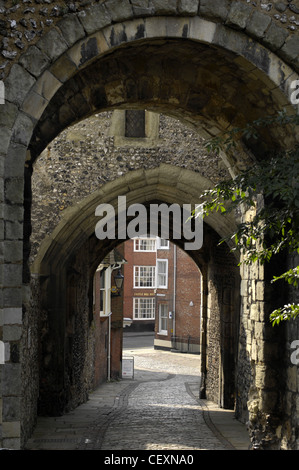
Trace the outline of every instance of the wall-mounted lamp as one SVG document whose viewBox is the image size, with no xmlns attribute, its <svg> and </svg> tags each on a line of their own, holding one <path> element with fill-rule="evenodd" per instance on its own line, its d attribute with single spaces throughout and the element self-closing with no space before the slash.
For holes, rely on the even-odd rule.
<svg viewBox="0 0 299 470">
<path fill-rule="evenodd" d="M 192 300 L 191 302 L 190 300 L 189 306 L 193 307 L 192 306 L 194 305 Z"/>
<path fill-rule="evenodd" d="M 115 296 L 119 296 L 123 286 L 124 278 L 123 274 L 121 272 L 119 268 L 117 275 L 114 275 L 114 279 L 116 288 L 116 293 L 115 290 L 114 292 L 112 287 L 112 293 Z"/>
</svg>

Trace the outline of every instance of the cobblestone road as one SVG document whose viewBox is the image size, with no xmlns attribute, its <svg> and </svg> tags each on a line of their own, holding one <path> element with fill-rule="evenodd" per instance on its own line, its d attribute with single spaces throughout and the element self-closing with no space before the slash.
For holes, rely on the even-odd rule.
<svg viewBox="0 0 299 470">
<path fill-rule="evenodd" d="M 27 443 L 27 449 L 35 449 L 102 450 L 223 450 L 235 448 L 221 433 L 211 420 L 211 412 L 206 408 L 205 401 L 198 400 L 199 378 L 199 356 L 154 350 L 153 348 L 142 348 L 133 350 L 125 350 L 126 354 L 134 357 L 134 378 L 104 384 L 91 394 L 88 402 L 62 417 L 54 418 L 40 418 L 33 436 Z"/>
</svg>

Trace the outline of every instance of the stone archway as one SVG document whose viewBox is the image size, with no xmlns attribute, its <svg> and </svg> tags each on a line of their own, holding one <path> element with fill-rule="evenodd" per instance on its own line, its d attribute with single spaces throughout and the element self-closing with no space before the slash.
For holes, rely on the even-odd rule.
<svg viewBox="0 0 299 470">
<path fill-rule="evenodd" d="M 92 114 L 97 110 L 131 107 L 148 107 L 175 115 L 190 122 L 205 135 L 214 135 L 234 125 L 242 125 L 250 120 L 280 110 L 283 105 L 290 111 L 289 92 L 292 81 L 296 79 L 296 58 L 292 57 L 291 46 L 295 40 L 285 38 L 275 54 L 266 47 L 271 44 L 268 26 L 274 26 L 271 19 L 262 25 L 259 39 L 252 25 L 252 10 L 243 9 L 243 27 L 226 3 L 217 13 L 203 3 L 199 9 L 210 19 L 200 17 L 184 8 L 179 11 L 173 4 L 153 10 L 132 8 L 128 1 L 121 10 L 113 1 L 93 7 L 84 15 L 75 15 L 65 18 L 25 52 L 17 63 L 13 64 L 5 81 L 6 91 L 5 125 L 2 130 L 4 144 L 2 154 L 7 154 L 3 171 L 4 215 L 4 233 L 3 301 L 5 324 L 4 342 L 17 349 L 22 331 L 22 305 L 28 296 L 28 278 L 23 276 L 23 212 L 24 164 L 25 168 L 25 180 L 29 182 L 32 163 L 49 141 L 64 128 L 77 120 Z M 12 400 L 20 405 L 22 399 L 21 386 L 21 364 L 14 353 L 14 360 L 8 359 L 4 366 L 3 405 Z M 21 433 L 20 416 L 5 413 L 3 417 L 3 442 L 19 446 Z M 290 146 L 296 137 L 292 134 L 281 134 L 277 128 L 272 131 L 268 130 L 259 146 Z M 240 155 L 230 155 L 228 161 L 234 173 L 253 156 L 245 152 L 243 142 L 240 146 Z M 30 232 L 30 212 L 30 187 L 26 185 L 25 198 L 25 240 Z M 191 68 L 185 76 L 187 57 Z M 174 59 L 182 64 L 180 70 L 174 63 Z M 13 337 L 7 333 L 11 326 L 13 330 Z M 10 381 L 15 385 L 8 390 L 7 385 Z M 156 17 L 151 15 L 175 15 Z M 229 26 L 241 28 L 237 31 Z M 149 63 L 144 59 L 152 57 Z M 173 55 L 174 48 L 179 54 Z"/>
<path fill-rule="evenodd" d="M 84 360 L 79 360 L 84 354 L 88 356 L 88 338 L 89 324 L 92 320 L 89 298 L 93 274 L 101 259 L 121 241 L 116 239 L 100 241 L 95 237 L 96 209 L 99 203 L 106 203 L 118 210 L 118 195 L 123 194 L 127 199 L 127 207 L 134 202 L 150 207 L 151 202 L 171 204 L 175 201 L 181 205 L 188 202 L 194 205 L 199 191 L 210 186 L 209 181 L 192 171 L 163 164 L 154 169 L 136 171 L 107 184 L 100 190 L 65 212 L 65 216 L 51 235 L 44 240 L 31 270 L 34 279 L 33 285 L 39 292 L 33 300 L 32 310 L 38 310 L 45 312 L 43 329 L 45 337 L 41 345 L 43 351 L 41 359 L 40 412 L 50 414 L 60 414 L 87 395 L 90 383 L 87 378 L 91 372 L 84 369 Z M 212 218 L 204 231 L 204 247 L 188 252 L 203 274 L 203 284 L 209 288 L 203 290 L 203 322 L 205 326 L 202 336 L 202 368 L 203 376 L 201 394 L 210 398 L 217 396 L 217 402 L 226 408 L 233 408 L 235 402 L 238 332 L 239 302 L 239 271 L 236 260 L 227 249 L 217 249 L 219 234 L 223 236 L 228 233 L 234 221 L 217 216 Z M 72 317 L 79 319 L 81 327 L 77 333 L 72 332 L 72 342 L 81 344 L 81 350 L 77 352 L 77 361 L 82 363 L 82 374 L 77 381 L 71 380 L 68 369 L 68 353 L 64 338 L 68 336 L 65 325 L 71 303 L 73 307 Z M 183 248 L 186 241 L 183 237 L 174 241 Z M 72 300 L 66 300 L 69 289 L 72 293 Z M 79 396 L 75 394 L 74 389 L 79 389 Z M 72 382 L 72 395 L 68 386 Z"/>
</svg>

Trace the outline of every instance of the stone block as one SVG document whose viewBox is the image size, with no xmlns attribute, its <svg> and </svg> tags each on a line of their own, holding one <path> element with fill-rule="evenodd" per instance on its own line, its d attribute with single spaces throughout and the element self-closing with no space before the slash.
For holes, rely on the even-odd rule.
<svg viewBox="0 0 299 470">
<path fill-rule="evenodd" d="M 265 294 L 264 289 L 264 282 L 262 281 L 257 281 L 256 286 L 256 299 L 263 302 Z"/>
<path fill-rule="evenodd" d="M 257 364 L 255 367 L 255 383 L 256 387 L 261 388 L 263 388 L 266 374 L 267 370 L 267 368 L 266 366 L 261 364 Z"/>
<path fill-rule="evenodd" d="M 259 313 L 257 304 L 253 304 L 251 305 L 250 306 L 250 320 L 257 321 L 259 321 Z"/>
<path fill-rule="evenodd" d="M 231 7 L 228 14 L 226 22 L 227 25 L 233 27 L 237 29 L 245 29 L 246 26 L 252 12 L 253 11 L 251 5 L 245 4 L 240 3 L 239 1 L 234 1 L 236 2 L 232 2 Z"/>
<path fill-rule="evenodd" d="M 16 222 L 9 221 L 5 221 L 5 235 L 8 240 L 21 239 L 23 238 L 23 225 L 21 222 L 15 221 Z"/>
<path fill-rule="evenodd" d="M 20 177 L 20 178 L 24 176 L 24 167 L 26 155 L 26 149 L 24 146 L 17 143 L 12 143 L 9 148 L 6 160 L 5 171 L 5 175 L 7 178 Z"/>
<path fill-rule="evenodd" d="M 134 40 L 139 39 L 143 39 L 145 36 L 145 24 L 143 20 L 141 19 L 135 19 L 137 20 L 133 20 L 126 24 L 125 31 L 125 32 L 128 42 Z"/>
<path fill-rule="evenodd" d="M 46 100 L 41 96 L 33 91 L 31 91 L 27 96 L 23 103 L 22 108 L 22 110 L 33 118 L 35 119 L 39 119 L 44 111 L 47 105 L 48 105 L 48 101 Z"/>
<path fill-rule="evenodd" d="M 258 11 L 254 11 L 247 25 L 246 30 L 249 34 L 258 39 L 262 38 L 265 34 L 266 29 L 267 29 L 271 22 L 271 17 Z"/>
<path fill-rule="evenodd" d="M 240 293 L 242 297 L 244 297 L 248 296 L 248 281 L 246 280 L 241 280 Z"/>
<path fill-rule="evenodd" d="M 4 262 L 14 263 L 17 262 L 22 262 L 23 256 L 23 243 L 20 241 L 7 241 L 5 242 L 4 257 Z"/>
<path fill-rule="evenodd" d="M 49 101 L 60 87 L 62 85 L 61 81 L 57 79 L 54 75 L 47 70 L 43 73 L 43 74 L 39 79 L 34 87 L 33 91 L 44 98 L 48 101 Z"/>
<path fill-rule="evenodd" d="M 24 208 L 21 206 L 11 206 L 5 205 L 4 208 L 4 217 L 6 222 L 9 221 L 15 222 L 16 221 L 21 221 L 23 220 Z"/>
<path fill-rule="evenodd" d="M 3 421 L 6 422 L 12 422 L 17 421 L 21 418 L 20 411 L 20 398 L 16 397 L 4 397 L 3 400 Z"/>
<path fill-rule="evenodd" d="M 4 325 L 3 328 L 3 340 L 7 342 L 12 341 L 19 341 L 21 338 L 22 332 L 22 328 L 21 326 L 13 325 Z"/>
<path fill-rule="evenodd" d="M 288 31 L 283 28 L 279 27 L 276 23 L 272 21 L 268 29 L 267 30 L 263 39 L 263 43 L 272 50 L 275 51 L 281 48 L 283 45 L 285 41 L 288 36 Z"/>
<path fill-rule="evenodd" d="M 193 39 L 193 38 L 210 44 L 211 43 L 213 42 L 216 30 L 217 30 L 217 25 L 213 22 L 205 20 L 196 16 L 190 19 L 190 30 L 189 37 Z"/>
<path fill-rule="evenodd" d="M 63 19 L 58 22 L 56 26 L 59 28 L 64 38 L 70 47 L 76 42 L 81 39 L 85 36 L 85 32 L 83 26 L 75 15 L 70 14 L 63 17 Z"/>
<path fill-rule="evenodd" d="M 22 323 L 22 308 L 4 308 L 3 311 L 3 324 L 5 325 L 9 325 L 16 324 L 21 325 Z"/>
<path fill-rule="evenodd" d="M 87 9 L 83 12 L 80 12 L 78 17 L 84 28 L 87 33 L 91 34 L 103 28 L 111 23 L 111 17 L 106 8 L 105 5 L 99 4 L 101 5 L 92 6 L 91 8 Z"/>
<path fill-rule="evenodd" d="M 152 15 L 154 12 L 154 8 L 150 0 L 131 0 L 131 2 L 134 14 L 135 17 L 140 16 L 145 16 Z"/>
<path fill-rule="evenodd" d="M 262 340 L 265 336 L 265 326 L 263 322 L 255 322 L 255 326 L 254 335 L 257 340 Z"/>
<path fill-rule="evenodd" d="M 181 14 L 186 15 L 195 15 L 198 13 L 199 3 L 198 1 L 194 0 L 179 0 L 178 8 L 178 12 Z"/>
<path fill-rule="evenodd" d="M 9 449 L 12 450 L 20 450 L 21 446 L 21 439 L 19 438 L 3 438 L 3 448 Z"/>
<path fill-rule="evenodd" d="M 29 73 L 21 66 L 18 64 L 14 64 L 11 69 L 8 77 L 5 82 L 6 99 L 11 102 L 17 104 L 21 104 L 29 91 L 34 84 L 35 80 L 33 76 Z"/>
<path fill-rule="evenodd" d="M 122 43 L 126 43 L 128 40 L 125 26 L 121 23 L 117 23 L 119 24 L 112 25 L 111 28 L 106 28 L 103 32 L 104 35 L 106 39 L 108 45 L 112 47 L 120 45 Z"/>
<path fill-rule="evenodd" d="M 104 35 L 102 32 L 99 32 L 94 35 L 77 43 L 68 53 L 68 57 L 77 68 L 83 66 L 91 60 L 98 56 L 102 52 L 107 51 L 109 47 Z M 109 32 L 110 28 L 103 29 L 108 32 L 108 37 L 111 36 Z"/>
<path fill-rule="evenodd" d="M 243 34 L 238 31 L 235 31 L 220 24 L 218 24 L 215 31 L 213 42 L 221 47 L 223 47 L 228 50 L 231 50 L 247 58 L 248 53 L 252 54 L 250 43 L 250 39 Z M 250 56 L 249 60 L 252 58 Z"/>
<path fill-rule="evenodd" d="M 3 241 L 5 233 L 4 228 L 5 224 L 4 226 L 4 220 L 0 220 L 0 237 Z"/>
<path fill-rule="evenodd" d="M 77 67 L 67 54 L 65 54 L 55 61 L 55 63 L 50 67 L 49 72 L 51 72 L 57 79 L 63 83 L 67 81 L 77 70 Z"/>
<path fill-rule="evenodd" d="M 27 147 L 30 141 L 35 124 L 31 118 L 23 113 L 20 112 L 16 120 L 13 130 L 12 138 L 15 143 L 20 144 L 21 144 Z"/>
<path fill-rule="evenodd" d="M 10 203 L 22 204 L 23 203 L 24 191 L 24 181 L 20 178 L 9 178 L 5 183 L 5 196 L 6 200 Z"/>
<path fill-rule="evenodd" d="M 183 18 L 175 17 L 177 18 L 168 18 L 167 21 L 167 35 L 170 37 L 185 37 L 189 30 L 189 22 L 187 19 Z M 183 78 L 187 79 L 187 72 L 186 67 L 181 71 L 182 73 Z M 193 73 L 191 79 L 193 82 L 194 78 Z M 194 68 L 193 71 L 194 73 Z"/>
<path fill-rule="evenodd" d="M 297 390 L 297 366 L 289 366 L 287 369 L 287 388 L 291 391 L 296 392 Z"/>
<path fill-rule="evenodd" d="M 199 11 L 201 15 L 206 17 L 215 19 L 219 21 L 220 20 L 226 20 L 227 17 L 229 12 L 230 6 L 230 2 L 227 0 L 216 0 L 212 1 L 208 0 L 201 0 L 200 2 Z"/>
<path fill-rule="evenodd" d="M 26 70 L 36 77 L 37 77 L 46 69 L 49 64 L 49 58 L 39 49 L 35 46 L 30 46 L 27 50 L 20 58 L 19 62 L 23 65 Z"/>
<path fill-rule="evenodd" d="M 152 4 L 153 4 L 155 10 L 155 14 L 160 15 L 167 15 L 176 14 L 177 12 L 177 1 L 175 0 L 171 0 L 167 1 L 163 0 L 152 0 Z"/>
<path fill-rule="evenodd" d="M 145 25 L 146 37 L 150 38 L 155 37 L 167 36 L 166 22 L 166 18 L 162 17 L 158 18 L 149 18 L 145 19 Z"/>
<path fill-rule="evenodd" d="M 298 61 L 299 41 L 299 37 L 294 35 L 288 38 L 283 46 L 280 50 L 280 54 L 286 61 L 290 62 L 294 62 Z"/>
<path fill-rule="evenodd" d="M 59 30 L 53 28 L 48 31 L 37 43 L 37 47 L 53 61 L 55 60 L 68 49 L 68 45 Z"/>
<path fill-rule="evenodd" d="M 5 126 L 9 128 L 12 128 L 14 122 L 17 115 L 18 110 L 16 105 L 7 101 L 6 101 L 5 105 L 1 105 L 0 122 L 0 126 Z"/>
<path fill-rule="evenodd" d="M 11 421 L 7 422 L 3 422 L 2 424 L 2 428 L 3 438 L 16 438 L 20 437 L 21 429 L 20 423 L 19 421 L 13 422 L 14 421 Z"/>
<path fill-rule="evenodd" d="M 130 18 L 133 17 L 133 13 L 132 6 L 129 0 L 122 0 L 120 3 L 119 0 L 108 0 L 104 3 L 113 21 L 116 22 L 122 21 Z"/>
<path fill-rule="evenodd" d="M 22 265 L 20 264 L 9 264 L 5 263 L 3 267 L 3 274 L 4 278 L 3 280 L 4 286 L 9 287 L 11 287 L 19 285 L 22 281 Z"/>
<path fill-rule="evenodd" d="M 11 135 L 11 130 L 8 128 L 3 126 L 1 127 L 0 128 L 0 133 L 1 151 L 4 153 L 6 153 L 8 149 L 10 141 Z"/>
<path fill-rule="evenodd" d="M 8 287 L 7 288 L 3 288 L 3 306 L 6 307 L 19 307 L 22 303 L 22 291 L 21 287 L 16 287 L 12 288 Z"/>
<path fill-rule="evenodd" d="M 7 396 L 20 396 L 21 392 L 21 368 L 20 364 L 7 363 L 3 366 L 2 381 L 2 397 Z"/>
<path fill-rule="evenodd" d="M 10 348 L 10 344 L 11 343 L 8 342 L 4 343 L 4 345 L 5 350 L 4 353 L 4 357 L 6 362 L 11 362 Z"/>
</svg>

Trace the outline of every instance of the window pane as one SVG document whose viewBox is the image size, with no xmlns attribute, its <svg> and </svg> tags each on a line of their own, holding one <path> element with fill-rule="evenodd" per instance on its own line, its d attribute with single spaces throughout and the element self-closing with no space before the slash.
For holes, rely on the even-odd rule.
<svg viewBox="0 0 299 470">
<path fill-rule="evenodd" d="M 134 298 L 134 318 L 137 319 L 154 319 L 155 317 L 155 307 L 154 298 Z"/>
<path fill-rule="evenodd" d="M 134 242 L 134 247 L 135 251 L 156 251 L 156 240 L 154 239 L 135 239 Z"/>
<path fill-rule="evenodd" d="M 157 262 L 158 276 L 158 287 L 167 287 L 167 261 L 159 261 Z"/>
<path fill-rule="evenodd" d="M 135 266 L 134 286 L 137 287 L 155 287 L 155 267 L 153 266 Z"/>
<path fill-rule="evenodd" d="M 126 112 L 125 125 L 125 136 L 127 137 L 140 138 L 144 138 L 145 136 L 145 111 L 143 110 L 127 110 Z"/>
<path fill-rule="evenodd" d="M 169 246 L 169 241 L 164 239 L 160 239 L 159 244 L 160 244 L 160 248 L 168 248 Z"/>
<path fill-rule="evenodd" d="M 167 325 L 168 313 L 167 304 L 160 304 L 159 307 L 159 327 L 160 331 L 167 331 Z"/>
</svg>

